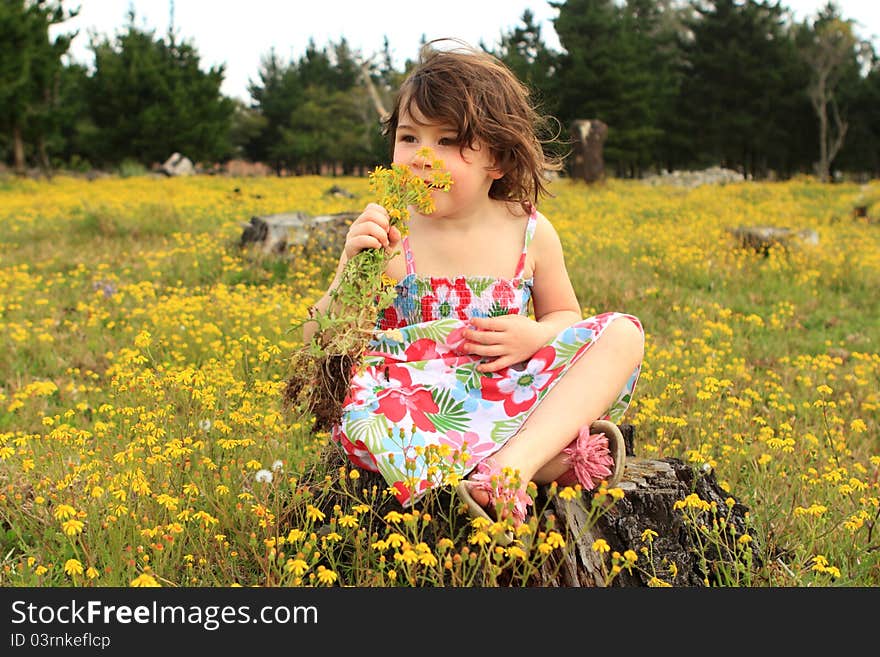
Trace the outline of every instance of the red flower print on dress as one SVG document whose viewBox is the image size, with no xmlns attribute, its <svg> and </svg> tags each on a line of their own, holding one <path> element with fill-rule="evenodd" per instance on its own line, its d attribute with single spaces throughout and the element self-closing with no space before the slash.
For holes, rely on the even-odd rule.
<svg viewBox="0 0 880 657">
<path fill-rule="evenodd" d="M 405 507 L 413 495 L 413 491 L 402 481 L 398 480 L 391 485 L 396 490 L 395 495 L 396 499 Z M 417 492 L 420 493 L 428 488 L 431 484 L 426 480 L 423 479 L 418 482 L 417 488 Z"/>
<path fill-rule="evenodd" d="M 421 338 L 411 343 L 405 350 L 405 362 L 416 362 L 434 359 L 439 357 L 438 345 L 436 341 L 429 338 Z"/>
<path fill-rule="evenodd" d="M 374 472 L 379 472 L 378 464 L 375 458 L 364 443 L 359 440 L 353 443 L 348 438 L 339 425 L 335 425 L 332 430 L 330 438 L 339 443 L 355 467 Z"/>
<path fill-rule="evenodd" d="M 385 330 L 399 328 L 403 327 L 407 325 L 405 318 L 401 317 L 393 305 L 384 309 L 379 325 L 379 330 Z"/>
<path fill-rule="evenodd" d="M 458 279 L 454 285 L 447 279 L 442 279 L 442 282 L 437 282 L 433 290 L 434 294 L 427 295 L 422 298 L 423 317 L 425 321 L 454 317 L 463 320 L 468 319 L 467 308 L 471 301 L 471 292 L 464 279 Z"/>
<path fill-rule="evenodd" d="M 435 431 L 435 426 L 425 413 L 437 413 L 439 408 L 432 396 L 430 391 L 423 387 L 413 385 L 407 368 L 394 365 L 389 365 L 381 369 L 387 374 L 389 387 L 378 394 L 378 412 L 384 415 L 392 422 L 396 423 L 401 421 L 408 413 L 417 427 L 424 431 Z"/>
<path fill-rule="evenodd" d="M 482 380 L 483 398 L 488 400 L 503 401 L 505 412 L 511 417 L 530 408 L 538 394 L 552 382 L 558 374 L 558 369 L 545 371 L 548 366 L 554 362 L 556 351 L 552 346 L 548 345 L 540 349 L 525 365 L 524 369 L 507 368 L 501 377 L 493 378 L 487 377 Z"/>
</svg>

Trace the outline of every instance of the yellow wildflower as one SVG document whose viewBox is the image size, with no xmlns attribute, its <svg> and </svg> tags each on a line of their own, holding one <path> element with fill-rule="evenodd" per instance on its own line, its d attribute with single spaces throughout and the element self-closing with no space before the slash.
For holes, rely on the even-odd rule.
<svg viewBox="0 0 880 657">
<path fill-rule="evenodd" d="M 65 563 L 64 568 L 64 572 L 71 577 L 83 574 L 84 570 L 83 564 L 79 560 L 75 559 L 68 559 Z"/>
<path fill-rule="evenodd" d="M 147 573 L 143 573 L 130 582 L 130 587 L 162 587 L 153 576 Z"/>
<path fill-rule="evenodd" d="M 67 536 L 75 536 L 81 533 L 84 527 L 84 523 L 76 519 L 69 519 L 62 524 L 62 528 L 64 532 Z"/>
<path fill-rule="evenodd" d="M 560 493 L 559 491 L 559 497 L 567 501 L 570 501 L 575 499 L 579 496 L 579 492 L 575 488 L 570 486 L 566 486 Z"/>
<path fill-rule="evenodd" d="M 312 505 L 307 505 L 306 515 L 312 522 L 316 522 L 323 521 L 326 515 L 316 507 Z"/>
<path fill-rule="evenodd" d="M 67 504 L 59 504 L 56 508 L 54 512 L 54 517 L 59 520 L 66 520 L 75 516 L 77 511 L 71 506 Z"/>
<path fill-rule="evenodd" d="M 319 583 L 326 585 L 331 585 L 338 579 L 338 575 L 333 571 L 328 569 L 323 566 L 319 566 L 317 575 Z"/>
<path fill-rule="evenodd" d="M 394 523 L 398 523 L 403 519 L 403 515 L 396 511 L 393 510 L 386 514 L 384 518 L 386 522 Z"/>
<path fill-rule="evenodd" d="M 295 576 L 300 577 L 308 570 L 308 564 L 302 559 L 296 558 L 298 559 L 288 559 L 285 565 L 285 569 L 289 572 L 293 573 Z"/>
</svg>

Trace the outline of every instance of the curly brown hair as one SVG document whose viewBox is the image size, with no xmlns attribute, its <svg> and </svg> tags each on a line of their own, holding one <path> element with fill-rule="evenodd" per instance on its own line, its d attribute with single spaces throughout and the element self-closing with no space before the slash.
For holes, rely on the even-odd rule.
<svg viewBox="0 0 880 657">
<path fill-rule="evenodd" d="M 489 198 L 519 203 L 527 213 L 541 195 L 548 196 L 546 172 L 560 170 L 561 161 L 547 153 L 543 146 L 554 139 L 541 140 L 553 119 L 540 114 L 533 103 L 531 91 L 505 64 L 493 55 L 453 40 L 458 45 L 452 49 L 442 50 L 435 47 L 438 42 L 450 40 L 440 39 L 424 44 L 417 65 L 398 90 L 393 111 L 383 122 L 383 133 L 390 138 L 392 150 L 400 116 L 405 110 L 410 116 L 413 104 L 427 120 L 455 127 L 461 148 L 473 147 L 476 142 L 487 145 L 503 176 L 491 184 Z"/>
</svg>

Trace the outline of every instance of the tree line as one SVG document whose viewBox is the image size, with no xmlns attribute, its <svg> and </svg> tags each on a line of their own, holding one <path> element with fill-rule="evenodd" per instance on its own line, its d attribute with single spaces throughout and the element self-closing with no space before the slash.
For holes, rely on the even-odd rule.
<svg viewBox="0 0 880 657">
<path fill-rule="evenodd" d="M 815 17 L 796 23 L 780 0 L 568 0 L 549 3 L 559 11 L 553 22 L 561 50 L 548 47 L 531 11 L 492 48 L 477 44 L 505 61 L 532 90 L 543 112 L 556 117 L 563 141 L 575 119 L 599 119 L 609 126 L 604 155 L 607 169 L 619 177 L 638 177 L 659 171 L 720 165 L 759 179 L 813 173 L 827 181 L 834 171 L 865 177 L 880 176 L 880 58 L 871 43 L 860 39 L 835 2 L 829 2 Z M 147 167 L 178 151 L 201 163 L 220 163 L 235 157 L 266 163 L 280 174 L 362 173 L 390 158 L 378 119 L 414 61 L 409 59 L 400 70 L 393 65 L 387 37 L 381 51 L 369 58 L 351 49 L 344 38 L 319 47 L 311 40 L 302 57 L 285 61 L 272 50 L 263 56 L 257 76 L 249 83 L 250 102 L 229 98 L 221 92 L 225 66 L 203 69 L 196 44 L 180 39 L 171 28 L 165 36 L 136 26 L 133 9 L 117 37 L 94 36 L 89 44 L 95 63 L 88 67 L 66 57 L 75 32 L 50 38 L 50 31 L 76 15 L 57 0 L 3 0 L 0 6 L 0 159 L 19 173 L 36 166 L 46 173 L 59 169 L 118 168 L 130 164 Z"/>
</svg>

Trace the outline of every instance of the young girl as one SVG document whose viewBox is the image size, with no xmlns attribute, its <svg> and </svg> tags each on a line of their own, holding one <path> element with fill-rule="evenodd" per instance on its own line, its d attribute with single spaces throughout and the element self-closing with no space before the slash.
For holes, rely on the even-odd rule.
<svg viewBox="0 0 880 657">
<path fill-rule="evenodd" d="M 390 226 L 388 213 L 380 205 L 370 203 L 350 226 L 332 290 L 346 262 L 363 249 L 383 248 L 394 254 L 385 273 L 398 282 L 396 300 L 378 319 L 375 336 L 362 368 L 354 372 L 341 420 L 331 433 L 355 466 L 382 473 L 404 507 L 413 504 L 430 486 L 441 484 L 445 475 L 426 461 L 424 446 L 448 446 L 459 457 L 450 465 L 463 479 L 456 489 L 473 517 L 508 517 L 521 525 L 532 499 L 526 492 L 527 482 L 581 484 L 588 490 L 617 483 L 623 471 L 625 450 L 617 424 L 629 404 L 643 360 L 643 331 L 638 318 L 610 311 L 584 320 L 567 273 L 560 240 L 551 222 L 535 209 L 539 196 L 546 194 L 544 171 L 560 167 L 545 156 L 538 134 L 542 119 L 531 105 L 527 89 L 498 59 L 474 49 L 436 50 L 428 46 L 420 62 L 401 87 L 385 129 L 393 144 L 393 162 L 408 166 L 430 184 L 434 167 L 419 151 L 429 146 L 453 180 L 449 191 L 434 190 L 435 210 L 430 214 L 411 213 L 407 238 Z M 329 291 L 315 306 L 324 313 L 331 302 Z M 504 545 L 513 539 L 509 532 L 498 539 Z M 307 341 L 315 325 L 306 325 Z"/>
</svg>

